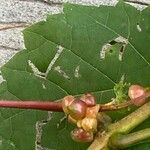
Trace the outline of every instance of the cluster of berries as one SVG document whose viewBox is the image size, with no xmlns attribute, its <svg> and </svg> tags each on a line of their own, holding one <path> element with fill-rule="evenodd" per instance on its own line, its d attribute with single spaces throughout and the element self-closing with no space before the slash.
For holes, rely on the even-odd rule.
<svg viewBox="0 0 150 150">
<path fill-rule="evenodd" d="M 74 141 L 81 142 L 91 142 L 93 139 L 94 133 L 96 133 L 97 129 L 97 115 L 99 111 L 99 105 L 96 105 L 96 101 L 94 96 L 90 94 L 86 94 L 78 98 L 76 98 L 72 96 L 65 96 L 62 102 L 62 106 L 64 111 L 68 116 L 68 121 L 72 123 L 76 124 L 77 128 L 76 128 L 71 132 L 71 136 Z"/>
<path fill-rule="evenodd" d="M 94 135 L 97 131 L 98 123 L 98 113 L 100 109 L 100 105 L 96 103 L 95 97 L 91 94 L 88 93 L 78 98 L 74 98 L 76 97 L 70 95 L 63 98 L 62 105 L 63 110 L 68 117 L 68 122 L 75 124 L 78 127 L 71 132 L 71 136 L 74 141 L 81 142 L 89 142 L 93 141 L 94 137 Z M 140 106 L 145 103 L 146 99 L 145 97 L 141 98 L 147 91 L 146 90 L 146 89 L 139 85 L 131 85 L 128 90 L 128 95 L 132 104 L 137 105 L 135 106 Z"/>
</svg>

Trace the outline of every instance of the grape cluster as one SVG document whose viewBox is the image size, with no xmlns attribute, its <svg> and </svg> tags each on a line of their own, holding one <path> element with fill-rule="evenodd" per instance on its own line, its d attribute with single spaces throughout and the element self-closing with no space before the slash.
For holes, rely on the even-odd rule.
<svg viewBox="0 0 150 150">
<path fill-rule="evenodd" d="M 71 133 L 71 135 L 72 139 L 78 142 L 91 142 L 93 139 L 94 132 L 95 134 L 97 130 L 97 116 L 99 109 L 99 105 L 96 105 L 96 101 L 94 96 L 88 93 L 84 95 L 79 98 L 76 98 L 72 96 L 65 96 L 62 102 L 62 106 L 64 111 L 68 116 L 68 121 L 77 125 L 77 129 L 76 127 Z"/>
</svg>

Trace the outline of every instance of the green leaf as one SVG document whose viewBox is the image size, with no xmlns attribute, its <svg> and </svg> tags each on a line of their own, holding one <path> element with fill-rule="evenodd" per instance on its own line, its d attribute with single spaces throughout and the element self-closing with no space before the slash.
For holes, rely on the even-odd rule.
<svg viewBox="0 0 150 150">
<path fill-rule="evenodd" d="M 109 6 L 92 7 L 67 4 L 64 5 L 64 13 L 55 15 L 49 15 L 46 21 L 39 22 L 24 30 L 24 37 L 26 49 L 18 53 L 6 64 L 0 69 L 5 80 L 0 86 L 0 99 L 23 100 L 39 100 L 43 101 L 60 99 L 66 95 L 80 95 L 87 92 L 92 92 L 97 98 L 97 103 L 104 103 L 109 102 L 112 97 L 114 97 L 113 88 L 116 83 L 118 83 L 122 75 L 125 75 L 125 82 L 133 84 L 140 84 L 143 86 L 150 86 L 149 76 L 150 78 L 150 55 L 149 51 L 150 43 L 150 25 L 150 9 L 149 7 L 141 12 L 129 5 L 122 2 L 119 2 L 115 7 Z M 41 142 L 42 147 L 50 149 L 64 150 L 69 149 L 82 150 L 87 148 L 89 144 L 80 144 L 72 141 L 69 134 L 73 127 L 64 120 L 62 120 L 64 114 L 60 113 L 53 113 L 50 120 L 47 119 L 47 112 L 31 110 L 0 109 L 0 134 L 2 141 L 2 149 L 9 149 L 26 150 L 35 149 L 36 133 L 36 123 L 39 121 L 44 120 L 48 123 L 43 124 Z M 118 120 L 130 112 L 124 111 L 118 111 L 110 114 L 114 120 Z M 140 126 L 140 128 L 148 127 L 150 122 L 149 119 Z M 149 143 L 145 144 L 142 144 L 142 149 L 147 150 L 149 149 L 150 145 Z M 110 48 L 102 49 L 109 44 Z M 46 79 L 42 76 L 46 71 Z M 140 150 L 141 144 L 136 146 Z M 102 56 L 103 52 L 105 54 L 103 59 Z M 129 149 L 136 149 L 133 147 Z"/>
</svg>

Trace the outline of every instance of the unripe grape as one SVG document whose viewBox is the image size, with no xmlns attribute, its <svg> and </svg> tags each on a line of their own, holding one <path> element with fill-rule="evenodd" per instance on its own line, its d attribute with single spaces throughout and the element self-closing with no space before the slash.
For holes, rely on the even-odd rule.
<svg viewBox="0 0 150 150">
<path fill-rule="evenodd" d="M 96 104 L 96 100 L 94 96 L 92 94 L 88 93 L 86 94 L 82 96 L 81 96 L 80 100 L 84 101 L 88 106 L 95 106 Z"/>
<path fill-rule="evenodd" d="M 100 108 L 100 105 L 97 105 L 93 107 L 88 107 L 86 113 L 86 117 L 96 118 Z"/>
<path fill-rule="evenodd" d="M 62 101 L 62 105 L 63 111 L 67 114 L 69 114 L 68 110 L 68 106 L 70 106 L 70 104 L 74 101 L 74 97 L 70 95 L 65 97 L 64 97 Z"/>
<path fill-rule="evenodd" d="M 86 143 L 84 142 L 89 142 L 93 141 L 93 132 L 88 132 L 84 130 L 81 128 L 77 128 L 72 131 L 71 132 L 71 136 L 73 140 L 77 142 L 81 142 Z"/>
<path fill-rule="evenodd" d="M 85 117 L 86 113 L 87 106 L 86 103 L 80 100 L 74 100 L 70 105 L 69 107 L 68 105 L 68 110 L 71 117 L 76 120 L 79 120 Z"/>
<path fill-rule="evenodd" d="M 142 86 L 138 85 L 131 85 L 129 88 L 128 95 L 131 99 L 131 100 L 133 103 L 134 104 L 137 106 L 139 106 L 145 103 L 145 99 L 139 99 L 137 100 L 138 97 L 140 97 L 145 94 L 145 90 Z"/>
<path fill-rule="evenodd" d="M 93 132 L 97 131 L 97 119 L 95 118 L 86 117 L 82 120 L 81 125 L 81 126 L 84 130 L 88 131 L 92 131 Z"/>
</svg>

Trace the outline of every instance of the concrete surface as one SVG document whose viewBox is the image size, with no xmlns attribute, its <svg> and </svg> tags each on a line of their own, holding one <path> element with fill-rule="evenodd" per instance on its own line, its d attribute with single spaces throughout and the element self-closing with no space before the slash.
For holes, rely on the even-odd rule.
<svg viewBox="0 0 150 150">
<path fill-rule="evenodd" d="M 19 50 L 24 48 L 23 39 L 21 31 L 24 29 L 22 28 L 17 28 L 17 27 L 12 29 L 2 30 L 1 29 L 2 26 L 6 26 L 10 24 L 32 23 L 40 21 L 45 19 L 47 14 L 49 13 L 53 14 L 58 13 L 62 11 L 62 3 L 67 2 L 79 4 L 88 5 L 93 5 L 97 6 L 102 5 L 115 5 L 117 2 L 117 0 L 0 0 L 0 67 L 5 63 Z M 145 3 L 150 4 L 150 0 L 138 0 L 139 4 L 141 2 Z M 141 9 L 145 7 L 144 6 L 137 4 L 139 5 L 134 4 L 134 6 Z M 133 0 L 131 1 L 137 2 L 137 0 Z"/>
</svg>

